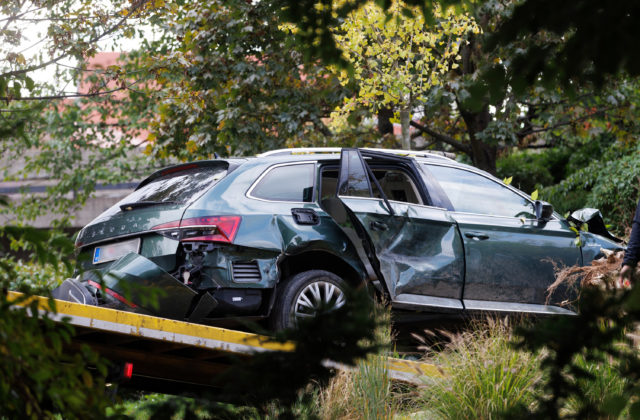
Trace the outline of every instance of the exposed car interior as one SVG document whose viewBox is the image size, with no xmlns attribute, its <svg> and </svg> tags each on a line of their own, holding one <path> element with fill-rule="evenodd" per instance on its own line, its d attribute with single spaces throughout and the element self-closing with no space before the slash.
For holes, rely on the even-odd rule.
<svg viewBox="0 0 640 420">
<path fill-rule="evenodd" d="M 390 168 L 372 168 L 372 171 L 381 188 L 388 200 L 396 201 L 414 204 L 423 204 L 417 188 L 410 176 L 400 169 Z M 321 198 L 326 198 L 335 195 L 337 183 L 338 171 L 334 169 L 326 169 L 322 171 L 321 190 Z M 377 189 L 374 182 L 371 182 L 374 198 L 383 198 Z"/>
</svg>

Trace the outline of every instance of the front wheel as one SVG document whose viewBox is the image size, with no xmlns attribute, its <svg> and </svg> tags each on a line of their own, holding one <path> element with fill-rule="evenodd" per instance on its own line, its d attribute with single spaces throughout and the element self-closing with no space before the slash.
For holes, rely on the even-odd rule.
<svg viewBox="0 0 640 420">
<path fill-rule="evenodd" d="M 287 279 L 278 291 L 271 318 L 271 327 L 275 330 L 280 330 L 294 326 L 301 319 L 315 316 L 319 311 L 324 310 L 338 309 L 344 305 L 346 301 L 345 293 L 346 283 L 338 276 L 330 272 L 322 270 L 312 270 L 299 273 Z"/>
</svg>

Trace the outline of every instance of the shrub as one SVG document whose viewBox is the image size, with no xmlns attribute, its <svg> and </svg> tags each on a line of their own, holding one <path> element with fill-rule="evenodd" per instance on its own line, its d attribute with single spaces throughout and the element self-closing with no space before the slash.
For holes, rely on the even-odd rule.
<svg viewBox="0 0 640 420">
<path fill-rule="evenodd" d="M 489 319 L 484 323 L 476 323 L 471 330 L 451 336 L 451 341 L 444 350 L 434 356 L 433 362 L 441 366 L 445 372 L 445 378 L 427 378 L 423 393 L 425 413 L 426 418 L 459 419 L 492 419 L 520 404 L 528 405 L 534 401 L 537 392 L 536 385 L 541 379 L 540 356 L 516 350 L 511 345 L 511 328 L 507 318 L 500 321 Z"/>
</svg>

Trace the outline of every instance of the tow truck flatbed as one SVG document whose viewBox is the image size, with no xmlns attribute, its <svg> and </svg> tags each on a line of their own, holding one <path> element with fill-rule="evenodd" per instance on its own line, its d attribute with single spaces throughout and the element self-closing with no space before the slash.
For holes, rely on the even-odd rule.
<svg viewBox="0 0 640 420">
<path fill-rule="evenodd" d="M 56 313 L 49 313 L 50 318 L 59 322 L 67 321 L 76 331 L 70 348 L 79 349 L 84 343 L 109 360 L 134 363 L 132 376 L 126 387 L 153 391 L 174 393 L 176 389 L 187 390 L 201 390 L 211 386 L 213 378 L 228 369 L 230 364 L 259 352 L 278 351 L 288 352 L 294 349 L 295 343 L 279 343 L 267 336 L 223 328 L 168 319 L 146 315 L 59 300 L 55 300 Z M 424 376 L 442 376 L 442 370 L 431 364 L 388 357 L 387 368 L 391 379 L 420 385 L 424 383 Z M 49 309 L 48 299 L 43 297 L 32 297 L 37 300 L 42 311 Z M 22 296 L 19 292 L 9 292 L 9 300 L 16 300 Z M 346 367 L 327 362 L 329 366 L 340 368 Z"/>
</svg>

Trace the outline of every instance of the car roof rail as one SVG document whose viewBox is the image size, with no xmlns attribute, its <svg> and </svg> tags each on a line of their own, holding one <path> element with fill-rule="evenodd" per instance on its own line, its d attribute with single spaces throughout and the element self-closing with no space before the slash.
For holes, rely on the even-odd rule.
<svg viewBox="0 0 640 420">
<path fill-rule="evenodd" d="M 279 149 L 266 152 L 257 155 L 257 157 L 264 157 L 281 155 L 314 154 L 332 154 L 339 153 L 343 149 L 339 147 L 308 147 L 306 148 L 291 148 Z M 439 151 L 419 151 L 395 149 L 371 148 L 365 147 L 360 149 L 394 154 L 404 156 L 437 158 L 439 159 L 454 160 L 455 156 L 454 153 Z"/>
</svg>

